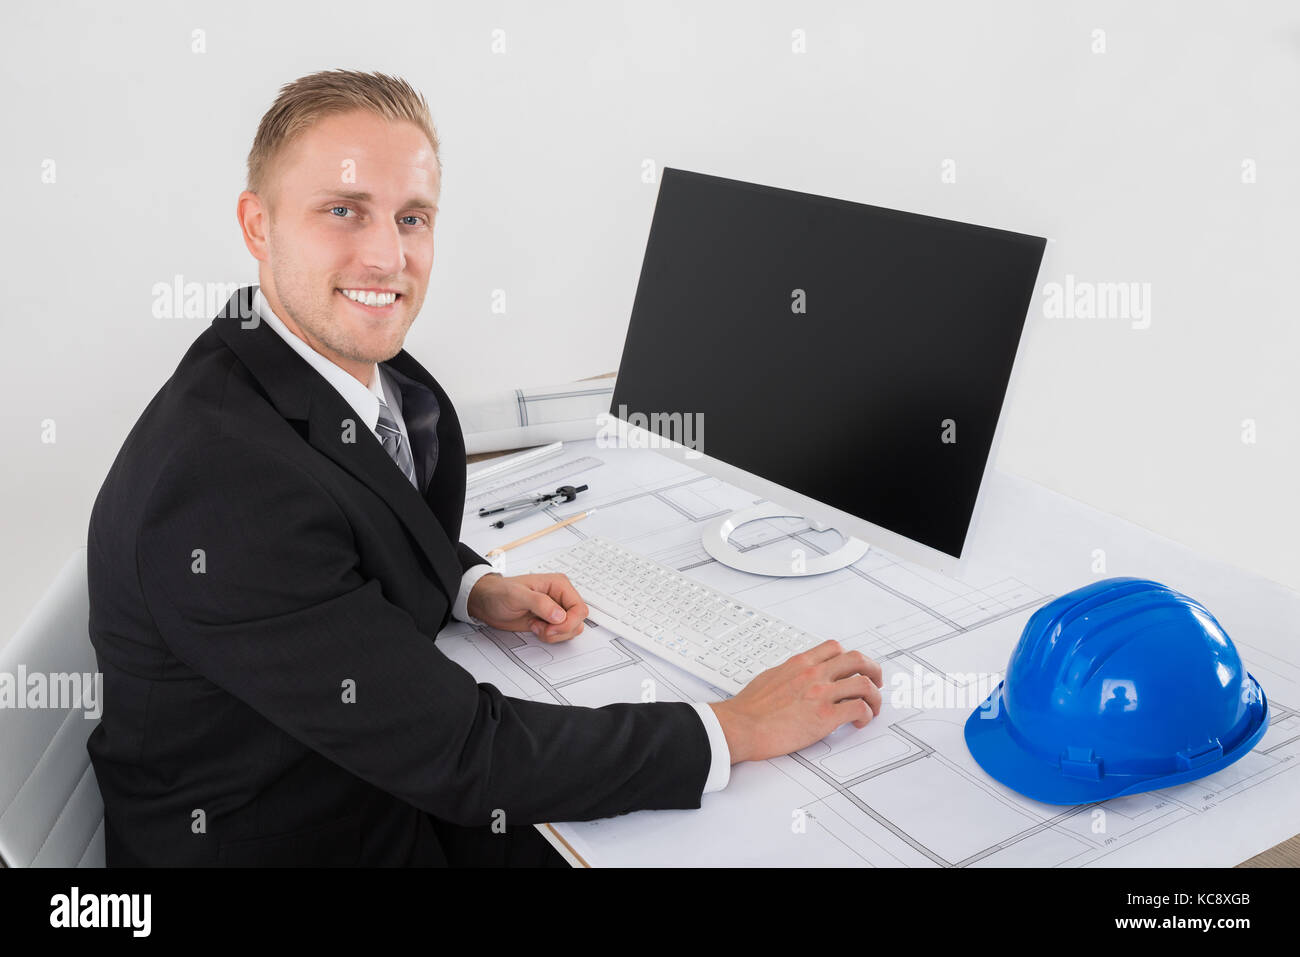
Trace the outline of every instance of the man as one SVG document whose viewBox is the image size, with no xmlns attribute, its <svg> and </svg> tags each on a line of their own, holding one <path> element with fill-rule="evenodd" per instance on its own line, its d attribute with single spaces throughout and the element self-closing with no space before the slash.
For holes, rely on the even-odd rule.
<svg viewBox="0 0 1300 957">
<path fill-rule="evenodd" d="M 544 863 L 533 823 L 597 818 L 645 808 L 698 808 L 704 792 L 726 786 L 730 763 L 773 756 L 810 745 L 849 720 L 862 727 L 880 709 L 880 666 L 829 642 L 761 675 L 741 695 L 717 704 L 617 704 L 595 709 L 508 699 L 446 658 L 434 641 L 451 616 L 560 642 L 581 633 L 588 608 L 563 574 L 501 576 L 458 539 L 465 492 L 464 440 L 449 396 L 401 346 L 424 300 L 433 254 L 442 165 L 427 105 L 404 81 L 381 75 L 332 70 L 288 84 L 259 126 L 237 212 L 246 246 L 259 263 L 259 285 L 239 290 L 194 343 L 130 432 L 95 502 L 89 529 L 90 632 L 105 683 L 103 717 L 87 744 L 104 799 L 109 865 Z"/>
</svg>

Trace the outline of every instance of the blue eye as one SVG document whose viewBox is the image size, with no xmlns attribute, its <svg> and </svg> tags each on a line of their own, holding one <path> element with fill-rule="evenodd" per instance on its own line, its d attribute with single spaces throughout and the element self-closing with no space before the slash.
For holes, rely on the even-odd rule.
<svg viewBox="0 0 1300 957">
<path fill-rule="evenodd" d="M 413 222 L 405 223 L 410 226 L 420 226 L 426 224 L 423 218 L 417 215 L 411 214 L 400 218 L 401 221 L 413 220 Z M 337 205 L 329 209 L 330 214 L 337 214 L 341 209 L 345 214 L 353 211 L 350 207 L 343 205 Z M 345 215 L 335 215 L 335 218 L 350 218 Z"/>
</svg>

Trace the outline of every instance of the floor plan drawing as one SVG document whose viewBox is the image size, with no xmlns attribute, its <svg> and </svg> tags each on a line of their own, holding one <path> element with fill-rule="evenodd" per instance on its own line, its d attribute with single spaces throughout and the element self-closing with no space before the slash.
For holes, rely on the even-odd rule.
<svg viewBox="0 0 1300 957">
<path fill-rule="evenodd" d="M 700 532 L 707 520 L 756 500 L 750 494 L 649 450 L 604 450 L 589 442 L 567 443 L 563 456 L 502 477 L 467 503 L 461 539 L 481 553 L 589 507 L 596 514 L 506 553 L 500 571 L 515 575 L 589 535 L 607 537 L 811 633 L 861 651 L 883 665 L 885 707 L 864 729 L 844 726 L 808 749 L 773 760 L 735 765 L 727 789 L 704 797 L 700 810 L 635 812 L 604 820 L 554 825 L 579 854 L 602 865 L 830 865 L 950 867 L 1103 865 L 1117 861 L 1155 863 L 1209 815 L 1235 815 L 1285 798 L 1297 806 L 1300 717 L 1294 708 L 1300 686 L 1300 664 L 1237 640 L 1244 660 L 1269 695 L 1270 729 L 1251 754 L 1220 772 L 1187 784 L 1093 805 L 1054 807 L 1024 797 L 993 780 L 972 760 L 962 736 L 965 721 L 996 683 L 1030 614 L 1055 595 L 993 565 L 971 567 L 960 582 L 873 548 L 851 567 L 816 577 L 770 578 L 737 571 L 712 560 L 701 545 Z M 617 701 L 719 701 L 724 693 L 592 623 L 570 643 L 544 644 L 530 633 L 513 633 L 452 621 L 439 637 L 438 647 L 482 682 L 491 682 L 508 696 L 594 707 Z M 769 519 L 742 526 L 731 538 L 745 549 L 830 551 L 840 543 L 837 532 L 814 532 L 798 519 Z M 476 514 L 481 504 L 566 483 L 590 485 L 578 499 L 497 530 Z"/>
</svg>

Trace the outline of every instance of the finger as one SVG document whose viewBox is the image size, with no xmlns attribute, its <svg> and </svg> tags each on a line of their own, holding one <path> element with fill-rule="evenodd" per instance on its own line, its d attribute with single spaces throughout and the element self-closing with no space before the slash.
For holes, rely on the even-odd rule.
<svg viewBox="0 0 1300 957">
<path fill-rule="evenodd" d="M 841 702 L 835 705 L 834 717 L 837 722 L 837 727 L 851 721 L 854 726 L 860 729 L 870 723 L 874 715 L 868 704 L 861 698 L 852 698 Z"/>
<path fill-rule="evenodd" d="M 799 658 L 804 658 L 806 664 L 820 664 L 842 654 L 843 650 L 839 642 L 835 640 L 828 640 L 795 656 Z"/>
<path fill-rule="evenodd" d="M 554 634 L 549 629 L 545 634 L 538 636 L 544 643 L 557 643 L 569 640 L 582 633 L 585 628 L 585 624 L 582 620 L 578 620 L 575 626 L 554 626 Z"/>
<path fill-rule="evenodd" d="M 583 620 L 590 614 L 588 607 L 568 578 L 560 572 L 549 576 L 546 584 L 548 595 L 567 611 L 565 619 L 559 623 L 548 626 L 545 637 L 563 640 L 574 636 L 580 631 Z"/>
<path fill-rule="evenodd" d="M 880 689 L 869 676 L 856 674 L 836 681 L 831 686 L 832 701 L 839 702 L 856 698 L 862 698 L 870 707 L 873 715 L 879 715 L 883 702 L 881 687 Z"/>
<path fill-rule="evenodd" d="M 867 676 L 879 686 L 883 686 L 883 674 L 881 665 L 858 651 L 850 651 L 830 660 L 827 664 L 829 669 L 828 674 L 831 680 L 837 680 L 851 675 L 858 674 Z"/>
<path fill-rule="evenodd" d="M 553 599 L 570 613 L 576 612 L 583 618 L 587 617 L 589 610 L 576 589 L 566 575 L 559 573 L 555 573 L 548 576 L 547 584 L 547 592 Z"/>
<path fill-rule="evenodd" d="M 548 583 L 543 581 L 528 584 L 528 593 L 525 597 L 526 607 L 538 618 L 547 623 L 556 623 L 563 622 L 566 617 L 566 610 L 548 594 Z"/>
</svg>

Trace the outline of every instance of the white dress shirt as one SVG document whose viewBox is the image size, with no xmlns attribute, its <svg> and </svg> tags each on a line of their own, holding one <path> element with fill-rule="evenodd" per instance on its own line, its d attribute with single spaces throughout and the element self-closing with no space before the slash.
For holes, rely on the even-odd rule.
<svg viewBox="0 0 1300 957">
<path fill-rule="evenodd" d="M 253 307 L 259 316 L 340 393 L 375 437 L 381 440 L 376 428 L 382 396 L 409 447 L 409 438 L 403 418 L 393 397 L 395 386 L 376 364 L 368 387 L 292 333 L 275 313 L 259 288 L 254 297 Z M 707 703 L 692 703 L 704 724 L 711 748 L 711 762 L 704 793 L 720 790 L 730 781 L 730 752 L 718 718 Z M 482 576 L 497 571 L 489 564 L 477 564 L 464 572 L 452 610 L 453 618 L 473 624 L 484 624 L 468 614 L 467 605 L 470 592 Z"/>
</svg>

